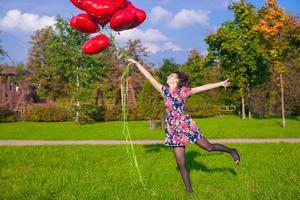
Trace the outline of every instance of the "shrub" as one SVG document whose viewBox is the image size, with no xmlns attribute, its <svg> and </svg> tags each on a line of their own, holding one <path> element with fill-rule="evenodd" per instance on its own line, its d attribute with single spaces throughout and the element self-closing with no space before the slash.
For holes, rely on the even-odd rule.
<svg viewBox="0 0 300 200">
<path fill-rule="evenodd" d="M 122 116 L 122 111 L 120 106 L 112 106 L 114 107 L 110 107 L 106 108 L 105 117 L 104 115 L 105 121 L 121 121 L 123 117 Z"/>
<path fill-rule="evenodd" d="M 105 114 L 105 121 L 122 121 L 123 119 L 123 112 L 121 106 L 122 105 L 115 105 L 117 106 L 109 107 L 107 108 Z M 138 109 L 139 108 L 130 107 L 126 109 L 127 113 L 127 119 L 128 121 L 137 120 L 143 120 L 143 118 L 141 114 Z"/>
<path fill-rule="evenodd" d="M 78 105 L 72 105 L 72 116 L 75 116 L 76 118 L 77 110 L 79 114 L 77 123 L 78 122 L 80 124 L 93 123 L 106 120 L 105 119 L 105 115 L 106 111 L 105 108 L 99 107 L 94 104 L 90 103 L 81 103 L 79 107 L 76 106 Z"/>
<path fill-rule="evenodd" d="M 17 118 L 15 112 L 14 112 L 9 108 L 5 106 L 6 107 L 0 107 L 0 122 L 16 122 L 17 120 Z"/>
<path fill-rule="evenodd" d="M 25 113 L 24 118 L 25 121 L 45 122 L 55 122 L 70 121 L 71 119 L 70 111 L 67 108 L 54 106 L 53 105 L 41 106 L 33 105 L 35 106 L 31 106 L 29 110 Z"/>
<path fill-rule="evenodd" d="M 221 114 L 221 111 L 219 106 L 217 105 L 206 103 L 197 103 L 199 104 L 190 105 L 186 105 L 186 109 L 185 107 L 186 113 L 188 113 L 191 117 L 202 118 L 209 117 L 213 117 Z"/>
</svg>

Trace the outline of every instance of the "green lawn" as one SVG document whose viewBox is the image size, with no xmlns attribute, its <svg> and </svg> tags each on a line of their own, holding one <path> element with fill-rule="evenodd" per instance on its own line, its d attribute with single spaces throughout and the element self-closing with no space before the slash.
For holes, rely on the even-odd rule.
<svg viewBox="0 0 300 200">
<path fill-rule="evenodd" d="M 185 199 L 184 187 L 171 149 L 161 145 L 135 145 L 135 148 L 143 179 L 147 184 L 149 189 L 145 190 L 140 186 L 135 171 L 128 161 L 125 146 L 80 145 L 76 146 L 44 146 L 10 147 L 0 147 L 0 199 L 103 199 Z M 195 194 L 189 195 L 186 199 L 239 199 L 300 199 L 299 179 L 300 175 L 300 144 L 294 144 L 280 143 L 278 144 L 228 144 L 229 147 L 235 147 L 239 150 L 241 157 L 241 166 L 236 166 L 229 154 L 217 152 L 207 152 L 192 144 L 186 147 L 187 165 L 190 170 L 191 179 Z M 148 190 L 152 190 L 158 194 L 159 198 L 150 195 Z"/>
<path fill-rule="evenodd" d="M 0 123 L 0 139 L 33 139 L 56 140 L 67 140 L 72 139 L 76 140 L 85 139 L 116 139 L 121 140 L 125 138 L 122 133 L 123 121 L 117 122 L 106 122 L 83 125 L 79 125 L 74 122 L 54 122 L 50 123 L 44 122 L 28 122 L 6 123 Z M 195 120 L 203 135 L 209 138 L 257 138 L 300 137 L 300 116 L 287 118 L 286 127 L 285 129 L 280 126 L 281 118 L 263 119 L 251 119 L 241 120 L 238 116 L 230 115 L 226 115 L 221 117 L 196 119 Z M 161 126 L 154 130 L 150 130 L 148 127 L 148 121 L 130 121 L 129 126 L 131 133 L 133 139 L 163 139 L 164 131 Z"/>
</svg>

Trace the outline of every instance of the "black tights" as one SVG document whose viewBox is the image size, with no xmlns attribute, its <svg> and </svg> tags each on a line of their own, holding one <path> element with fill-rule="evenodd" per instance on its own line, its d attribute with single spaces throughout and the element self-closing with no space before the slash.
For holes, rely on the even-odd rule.
<svg viewBox="0 0 300 200">
<path fill-rule="evenodd" d="M 192 188 L 191 186 L 189 174 L 187 169 L 185 165 L 185 146 L 181 146 L 179 147 L 173 147 L 173 151 L 176 159 L 177 164 L 179 169 L 186 188 L 186 192 L 192 192 Z M 233 149 L 227 147 L 221 144 L 211 144 L 206 138 L 202 137 L 197 141 L 194 143 L 208 152 L 214 151 L 218 151 L 225 152 L 232 154 L 232 151 Z"/>
</svg>

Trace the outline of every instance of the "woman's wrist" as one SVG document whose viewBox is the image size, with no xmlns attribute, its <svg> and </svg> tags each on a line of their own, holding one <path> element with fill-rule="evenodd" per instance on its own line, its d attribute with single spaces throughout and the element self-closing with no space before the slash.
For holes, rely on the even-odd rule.
<svg viewBox="0 0 300 200">
<path fill-rule="evenodd" d="M 224 87 L 224 82 L 222 81 L 220 82 L 219 83 L 219 87 Z"/>
</svg>

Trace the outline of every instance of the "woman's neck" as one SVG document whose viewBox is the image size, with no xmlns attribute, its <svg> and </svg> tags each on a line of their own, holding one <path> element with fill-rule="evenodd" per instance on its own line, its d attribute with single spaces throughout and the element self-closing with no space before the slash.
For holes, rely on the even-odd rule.
<svg viewBox="0 0 300 200">
<path fill-rule="evenodd" d="M 170 90 L 176 90 L 177 88 L 177 84 L 170 84 L 169 86 Z"/>
</svg>

